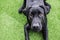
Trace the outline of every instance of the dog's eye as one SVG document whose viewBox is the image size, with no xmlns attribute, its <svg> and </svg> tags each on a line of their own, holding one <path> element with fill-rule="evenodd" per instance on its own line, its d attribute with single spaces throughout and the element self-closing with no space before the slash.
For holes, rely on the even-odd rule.
<svg viewBox="0 0 60 40">
<path fill-rule="evenodd" d="M 30 15 L 31 19 L 33 16 L 31 13 Z"/>
<path fill-rule="evenodd" d="M 44 15 L 41 13 L 40 12 L 39 17 L 42 17 Z"/>
</svg>

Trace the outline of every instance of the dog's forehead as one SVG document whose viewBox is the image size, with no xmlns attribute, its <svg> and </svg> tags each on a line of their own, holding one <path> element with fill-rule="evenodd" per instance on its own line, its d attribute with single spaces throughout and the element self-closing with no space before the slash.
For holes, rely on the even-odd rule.
<svg viewBox="0 0 60 40">
<path fill-rule="evenodd" d="M 37 14 L 42 13 L 44 14 L 44 9 L 40 7 L 35 7 L 37 8 L 32 7 L 30 10 L 30 13 L 35 13 L 33 14 L 39 13 Z"/>
</svg>

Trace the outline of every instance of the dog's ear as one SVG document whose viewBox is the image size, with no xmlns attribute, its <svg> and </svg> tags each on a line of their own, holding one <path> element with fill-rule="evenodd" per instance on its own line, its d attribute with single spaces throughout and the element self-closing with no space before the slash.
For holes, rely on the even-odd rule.
<svg viewBox="0 0 60 40">
<path fill-rule="evenodd" d="M 51 8 L 50 4 L 46 3 L 45 4 L 45 13 L 48 14 L 49 13 Z"/>
<path fill-rule="evenodd" d="M 51 7 L 49 6 L 45 6 L 45 12 L 47 15 L 50 11 Z"/>
<path fill-rule="evenodd" d="M 19 8 L 18 13 L 22 13 L 23 9 L 21 8 Z"/>
<path fill-rule="evenodd" d="M 24 9 L 26 6 L 26 0 L 24 0 L 23 5 L 22 4 L 21 8 L 19 8 L 18 12 L 21 13 L 22 13 Z"/>
<path fill-rule="evenodd" d="M 26 9 L 21 9 L 21 7 L 18 11 L 19 13 L 23 13 L 26 12 Z"/>
<path fill-rule="evenodd" d="M 23 11 L 24 15 L 28 16 L 29 12 L 31 8 L 30 6 L 29 8 L 25 8 Z"/>
</svg>

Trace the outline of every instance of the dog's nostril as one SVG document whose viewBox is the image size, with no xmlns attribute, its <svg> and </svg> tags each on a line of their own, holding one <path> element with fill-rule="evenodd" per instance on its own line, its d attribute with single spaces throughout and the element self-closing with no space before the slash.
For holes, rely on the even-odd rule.
<svg viewBox="0 0 60 40">
<path fill-rule="evenodd" d="M 35 26 L 32 28 L 35 29 Z"/>
<path fill-rule="evenodd" d="M 33 26 L 33 29 L 37 29 L 39 27 L 37 26 Z"/>
</svg>

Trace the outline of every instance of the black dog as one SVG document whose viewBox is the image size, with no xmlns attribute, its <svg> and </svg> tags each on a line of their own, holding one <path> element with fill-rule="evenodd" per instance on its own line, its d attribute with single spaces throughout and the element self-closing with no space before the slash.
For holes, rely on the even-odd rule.
<svg viewBox="0 0 60 40">
<path fill-rule="evenodd" d="M 47 23 L 47 17 L 46 16 L 49 12 L 51 7 L 47 2 L 46 4 L 45 0 L 24 0 L 23 6 L 19 9 L 19 13 L 22 13 L 22 11 L 27 18 L 27 22 L 24 28 L 25 36 L 25 40 L 29 40 L 29 30 L 32 29 L 33 31 L 37 31 L 38 32 L 42 31 L 43 36 L 44 40 L 48 40 L 48 36 Z"/>
</svg>

